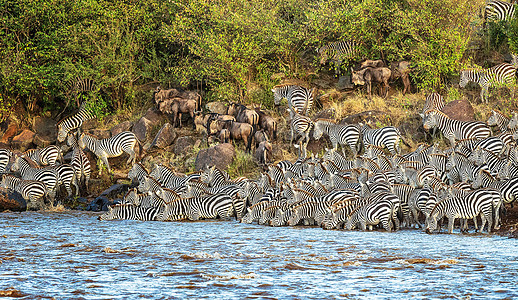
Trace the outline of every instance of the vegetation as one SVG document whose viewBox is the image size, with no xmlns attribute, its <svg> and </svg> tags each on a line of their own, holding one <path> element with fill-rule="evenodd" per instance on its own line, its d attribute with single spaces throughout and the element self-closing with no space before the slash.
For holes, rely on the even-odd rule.
<svg viewBox="0 0 518 300">
<path fill-rule="evenodd" d="M 411 60 L 415 69 L 413 80 L 424 90 L 446 87 L 450 77 L 458 73 L 465 61 L 464 56 L 474 22 L 478 17 L 478 8 L 484 6 L 484 1 L 452 0 L 383 0 L 321 1 L 299 0 L 276 1 L 252 0 L 211 1 L 201 0 L 152 1 L 68 0 L 2 0 L 0 6 L 0 110 L 4 115 L 16 101 L 20 101 L 27 111 L 46 111 L 59 112 L 67 106 L 77 106 L 72 90 L 77 80 L 90 79 L 96 83 L 92 96 L 99 106 L 98 113 L 134 107 L 149 99 L 152 85 L 160 83 L 167 86 L 190 88 L 202 87 L 206 92 L 206 100 L 239 100 L 271 105 L 270 87 L 278 83 L 275 74 L 310 81 L 324 72 L 318 65 L 315 49 L 327 42 L 339 40 L 355 40 L 360 44 L 361 54 L 359 58 L 381 58 L 391 61 L 405 59 Z"/>
</svg>

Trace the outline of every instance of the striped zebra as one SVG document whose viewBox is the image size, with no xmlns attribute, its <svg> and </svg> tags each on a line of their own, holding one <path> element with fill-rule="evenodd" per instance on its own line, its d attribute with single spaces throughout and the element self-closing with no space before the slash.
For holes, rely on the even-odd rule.
<svg viewBox="0 0 518 300">
<path fill-rule="evenodd" d="M 400 132 L 396 127 L 390 126 L 385 127 L 377 129 L 372 129 L 369 125 L 365 124 L 366 125 L 359 124 L 363 142 L 364 146 L 369 145 L 373 145 L 381 147 L 386 147 L 392 155 L 397 155 L 400 151 L 399 142 L 402 141 L 405 145 L 410 146 L 402 138 Z"/>
<path fill-rule="evenodd" d="M 91 174 L 91 167 L 90 162 L 87 156 L 83 151 L 79 145 L 76 138 L 73 134 L 69 134 L 67 138 L 67 143 L 72 149 L 72 158 L 70 164 L 75 170 L 76 179 L 81 186 L 84 183 L 87 193 L 89 188 L 89 182 Z"/>
<path fill-rule="evenodd" d="M 307 144 L 309 143 L 310 137 L 309 137 L 311 129 L 312 129 L 314 124 L 310 118 L 302 115 L 298 113 L 291 108 L 291 114 L 292 116 L 290 125 L 291 131 L 290 147 L 293 143 L 294 135 L 295 133 L 301 137 L 299 140 L 299 145 L 295 145 L 296 148 L 299 148 L 299 157 L 307 157 Z"/>
<path fill-rule="evenodd" d="M 52 170 L 56 173 L 57 181 L 57 188 L 64 184 L 69 198 L 72 196 L 72 191 L 71 186 L 73 185 L 75 188 L 75 196 L 79 196 L 79 187 L 77 179 L 75 170 L 73 166 L 69 164 L 63 164 L 53 167 L 47 167 L 44 169 Z"/>
<path fill-rule="evenodd" d="M 128 191 L 124 197 L 122 204 L 132 204 L 143 208 L 152 207 L 162 207 L 166 204 L 164 199 L 158 195 L 167 189 L 160 189 L 153 193 L 149 193 L 139 194 L 135 188 Z"/>
<path fill-rule="evenodd" d="M 438 202 L 432 210 L 427 223 L 426 233 L 431 233 L 437 229 L 437 221 L 445 216 L 448 218 L 448 232 L 453 234 L 454 222 L 456 218 L 467 219 L 472 219 L 480 214 L 482 219 L 482 224 L 480 230 L 482 232 L 487 221 L 487 233 L 491 232 L 491 230 L 493 219 L 493 206 L 494 198 L 500 198 L 500 193 L 493 189 L 480 189 L 472 192 L 462 197 L 453 197 L 444 199 Z"/>
<path fill-rule="evenodd" d="M 497 126 L 499 129 L 501 133 L 503 133 L 508 132 L 509 128 L 508 126 L 511 120 L 511 119 L 506 116 L 501 112 L 496 110 L 492 110 L 490 115 L 487 121 L 485 122 L 490 126 Z"/>
<path fill-rule="evenodd" d="M 333 122 L 326 120 L 316 120 L 314 124 L 314 132 L 313 132 L 315 140 L 319 140 L 322 136 L 324 134 L 328 135 L 335 151 L 338 149 L 339 144 L 342 148 L 342 153 L 345 158 L 345 145 L 348 145 L 351 149 L 354 157 L 358 154 L 358 150 L 357 146 L 360 140 L 360 131 L 356 126 L 352 125 L 347 125 L 337 124 Z"/>
<path fill-rule="evenodd" d="M 508 124 L 508 130 L 512 132 L 513 133 L 518 130 L 518 113 L 513 111 L 512 116 Z"/>
<path fill-rule="evenodd" d="M 21 157 L 17 157 L 11 167 L 11 171 L 15 172 L 19 172 L 23 180 L 34 180 L 39 181 L 45 184 L 47 191 L 47 193 L 52 203 L 52 205 L 55 198 L 58 181 L 58 178 L 55 170 L 51 170 L 38 167 L 34 162 L 28 158 L 23 156 Z"/>
<path fill-rule="evenodd" d="M 142 207 L 136 206 L 132 204 L 118 204 L 120 205 L 109 206 L 107 212 L 98 217 L 99 220 L 108 220 L 121 219 L 128 220 L 151 221 L 155 221 L 159 215 L 162 208 L 154 207 Z"/>
<path fill-rule="evenodd" d="M 472 138 L 477 139 L 483 139 L 488 137 L 491 135 L 491 131 L 487 124 L 480 122 L 468 122 L 455 120 L 450 118 L 442 112 L 435 110 L 428 111 L 428 116 L 425 120 L 423 127 L 427 130 L 434 128 L 438 128 L 449 141 L 451 146 L 454 146 L 456 140 L 468 139 Z"/>
<path fill-rule="evenodd" d="M 149 175 L 149 173 L 143 164 L 139 163 L 135 163 L 132 167 L 128 173 L 128 178 L 132 180 L 133 183 L 140 183 L 145 177 Z"/>
<path fill-rule="evenodd" d="M 176 216 L 186 216 L 189 220 L 210 219 L 220 218 L 225 219 L 230 219 L 234 214 L 233 202 L 230 196 L 222 194 L 217 194 L 204 197 L 200 197 L 180 198 L 170 202 L 166 202 L 162 217 L 158 218 L 161 220 L 176 219 Z"/>
<path fill-rule="evenodd" d="M 486 4 L 484 14 L 484 29 L 486 25 L 486 22 L 493 21 L 506 21 L 506 22 L 510 21 L 514 18 L 515 10 L 515 6 L 514 4 L 498 0 L 492 0 Z"/>
<path fill-rule="evenodd" d="M 339 75 L 342 62 L 345 61 L 347 62 L 357 57 L 358 53 L 358 45 L 353 41 L 339 41 L 337 42 L 332 42 L 320 47 L 317 51 L 320 57 L 320 64 L 322 65 L 329 61 L 333 61 L 335 65 L 335 74 Z"/>
<path fill-rule="evenodd" d="M 82 133 L 79 138 L 78 143 L 81 149 L 87 148 L 92 152 L 102 161 L 107 168 L 109 173 L 111 173 L 111 169 L 108 160 L 108 158 L 121 156 L 125 152 L 129 154 L 130 156 L 126 163 L 129 164 L 134 164 L 136 159 L 136 154 L 134 149 L 137 143 L 140 147 L 140 143 L 134 133 L 129 131 L 125 131 L 106 139 L 99 139 L 90 134 Z M 99 168 L 99 177 L 102 172 L 102 168 Z"/>
<path fill-rule="evenodd" d="M 3 175 L 0 185 L 3 188 L 20 193 L 27 203 L 27 210 L 35 209 L 36 210 L 40 209 L 44 207 L 44 199 L 47 195 L 47 188 L 45 184 L 40 181 L 32 180 L 26 180 L 20 179 L 11 175 Z"/>
<path fill-rule="evenodd" d="M 23 155 L 27 156 L 33 161 L 37 163 L 41 166 L 54 166 L 58 160 L 63 164 L 63 158 L 62 153 L 60 148 L 54 145 L 49 146 L 41 149 L 31 149 L 24 152 Z"/>
<path fill-rule="evenodd" d="M 444 108 L 445 104 L 443 97 L 440 94 L 436 93 L 430 93 L 426 98 L 424 106 L 421 114 L 420 114 L 423 119 L 425 118 L 427 112 L 430 110 L 434 109 L 440 111 Z"/>
<path fill-rule="evenodd" d="M 86 101 L 81 104 L 78 112 L 73 115 L 67 117 L 57 123 L 58 133 L 57 140 L 62 143 L 67 137 L 68 133 L 73 130 L 80 128 L 83 122 L 95 118 L 95 115 L 86 107 L 90 104 Z"/>
<path fill-rule="evenodd" d="M 303 115 L 307 115 L 313 106 L 315 89 L 309 89 L 301 86 L 295 85 L 279 85 L 273 87 L 272 91 L 274 94 L 274 101 L 275 105 L 280 105 L 282 99 L 287 99 L 288 103 L 288 108 L 292 109 L 299 114 Z"/>
<path fill-rule="evenodd" d="M 395 206 L 392 198 L 398 198 L 394 194 L 382 192 L 372 196 L 377 197 L 371 203 L 359 207 L 354 211 L 351 214 L 345 226 L 346 230 L 352 230 L 359 224 L 360 229 L 366 231 L 368 225 L 370 230 L 372 230 L 372 226 L 381 223 L 386 231 L 392 231 L 392 224 L 391 219 L 393 218 L 395 211 Z"/>
<path fill-rule="evenodd" d="M 461 71 L 459 86 L 463 88 L 470 82 L 474 82 L 480 85 L 481 89 L 480 97 L 482 102 L 488 103 L 488 93 L 489 87 L 497 85 L 505 85 L 514 83 L 516 78 L 516 67 L 507 63 L 503 63 L 484 70 L 465 70 Z"/>
<path fill-rule="evenodd" d="M 155 164 L 152 171 L 148 175 L 154 178 L 163 186 L 171 189 L 175 189 L 181 186 L 186 186 L 187 183 L 193 180 L 196 180 L 200 178 L 200 174 L 196 173 L 186 176 L 179 176 L 171 169 L 161 164 L 159 165 Z"/>
<path fill-rule="evenodd" d="M 0 149 L 0 174 L 8 173 L 8 168 L 7 168 L 11 161 L 13 157 L 13 152 L 8 149 Z"/>
</svg>

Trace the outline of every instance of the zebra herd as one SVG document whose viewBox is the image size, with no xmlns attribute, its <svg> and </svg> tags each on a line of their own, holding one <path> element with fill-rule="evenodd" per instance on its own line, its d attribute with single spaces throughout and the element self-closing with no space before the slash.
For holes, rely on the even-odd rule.
<svg viewBox="0 0 518 300">
<path fill-rule="evenodd" d="M 0 172 L 2 179 L 0 183 L 0 187 L 20 193 L 26 202 L 28 210 L 33 209 L 42 209 L 49 205 L 54 206 L 61 186 L 65 187 L 68 197 L 78 196 L 83 186 L 86 193 L 88 191 L 91 174 L 91 164 L 83 150 L 87 148 L 99 158 L 104 164 L 111 171 L 108 161 L 108 157 L 116 157 L 125 152 L 130 155 L 128 163 L 135 163 L 137 156 L 134 149 L 138 142 L 137 138 L 132 132 L 126 131 L 107 139 L 99 139 L 87 133 L 80 133 L 79 129 L 84 121 L 94 118 L 93 114 L 86 108 L 86 102 L 81 105 L 77 113 L 65 118 L 57 124 L 58 134 L 56 139 L 60 142 L 66 141 L 71 150 L 71 158 L 69 164 L 64 163 L 62 149 L 54 145 L 39 149 L 30 149 L 22 153 L 17 153 L 7 149 L 0 149 Z"/>
<path fill-rule="evenodd" d="M 134 164 L 128 175 L 138 186 L 126 194 L 122 202 L 111 207 L 108 212 L 98 218 L 102 220 L 125 219 L 166 221 L 174 220 L 225 219 L 237 218 L 240 222 L 276 226 L 316 225 L 326 229 L 365 229 L 380 226 L 388 231 L 419 227 L 428 232 L 436 231 L 443 217 L 448 218 L 448 232 L 453 232 L 455 219 L 462 219 L 461 231 L 468 231 L 468 220 L 472 220 L 476 230 L 490 232 L 500 227 L 500 215 L 505 207 L 516 200 L 518 191 L 518 150 L 514 133 L 518 125 L 518 113 L 509 118 L 500 112 L 493 110 L 487 122 L 462 122 L 451 119 L 441 112 L 445 104 L 441 95 L 435 93 L 428 95 L 422 115 L 424 128 L 440 130 L 452 145 L 445 150 L 435 145 L 420 144 L 413 152 L 402 154 L 399 145 L 401 137 L 396 127 L 372 129 L 367 126 L 340 124 L 327 120 L 316 120 L 312 125 L 315 139 L 328 134 L 333 145 L 333 149 L 327 149 L 322 157 L 299 157 L 295 162 L 282 161 L 268 166 L 258 179 L 238 178 L 232 180 L 226 172 L 214 167 L 187 176 L 176 174 L 171 168 L 156 164 L 149 173 L 141 163 Z M 295 118 L 301 106 L 306 109 L 308 100 L 296 108 L 293 101 L 287 105 Z M 490 135 L 492 125 L 500 130 L 499 135 Z M 343 148 L 338 153 L 338 145 Z"/>
</svg>

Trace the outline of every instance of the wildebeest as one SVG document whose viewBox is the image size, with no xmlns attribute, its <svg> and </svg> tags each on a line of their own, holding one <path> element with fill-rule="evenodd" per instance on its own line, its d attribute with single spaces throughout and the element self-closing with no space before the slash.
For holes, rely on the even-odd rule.
<svg viewBox="0 0 518 300">
<path fill-rule="evenodd" d="M 273 140 L 277 140 L 277 121 L 272 117 L 268 115 L 263 111 L 260 110 L 260 108 L 254 108 L 257 113 L 259 117 L 259 128 L 263 130 L 268 133 L 269 137 Z"/>
<path fill-rule="evenodd" d="M 254 130 L 251 124 L 246 123 L 242 123 L 234 121 L 224 121 L 214 120 L 208 125 L 210 135 L 219 134 L 223 129 L 227 129 L 230 133 L 230 138 L 234 140 L 241 139 L 243 140 L 246 146 L 246 151 L 250 153 Z"/>
<path fill-rule="evenodd" d="M 271 155 L 273 149 L 271 143 L 267 141 L 260 142 L 254 153 L 254 158 L 258 161 L 260 165 L 265 166 L 267 165 L 269 156 Z"/>
<path fill-rule="evenodd" d="M 392 80 L 396 80 L 400 77 L 401 77 L 404 87 L 403 94 L 407 93 L 405 92 L 410 92 L 411 83 L 410 82 L 409 75 L 410 71 L 411 73 L 410 62 L 406 61 L 400 61 L 398 62 L 392 62 L 390 68 L 392 72 L 391 79 Z"/>
<path fill-rule="evenodd" d="M 230 132 L 229 130 L 224 128 L 219 133 L 219 139 L 221 143 L 229 143 L 230 141 Z"/>
<path fill-rule="evenodd" d="M 196 111 L 198 112 L 195 112 L 194 122 L 196 130 L 196 131 L 200 132 L 204 130 L 207 131 L 207 127 L 209 122 L 213 120 L 219 120 L 223 121 L 230 120 L 236 121 L 235 120 L 234 116 L 215 113 L 212 113 L 204 114 L 200 111 Z"/>
<path fill-rule="evenodd" d="M 192 91 L 184 91 L 176 89 L 172 89 L 162 90 L 159 85 L 153 93 L 153 97 L 156 105 L 158 105 L 162 102 L 168 99 L 177 97 L 179 98 L 195 100 L 197 105 L 196 110 L 197 111 L 201 110 L 201 96 L 199 93 Z"/>
<path fill-rule="evenodd" d="M 374 68 L 368 67 L 359 71 L 355 71 L 351 67 L 352 75 L 352 82 L 356 85 L 363 85 L 367 84 L 367 90 L 369 97 L 372 97 L 372 82 L 383 84 L 380 88 L 380 94 L 385 94 L 382 96 L 386 97 L 388 94 L 389 86 L 388 82 L 391 77 L 391 69 L 384 67 L 378 68 Z M 385 88 L 385 92 L 383 93 L 384 88 Z"/>
<path fill-rule="evenodd" d="M 159 103 L 159 111 L 170 114 L 172 118 L 173 123 L 173 127 L 177 127 L 176 126 L 178 118 L 180 127 L 182 127 L 181 117 L 182 119 L 182 113 L 188 113 L 193 121 L 193 128 L 195 128 L 194 118 L 194 114 L 197 108 L 197 104 L 195 100 L 176 97 L 170 98 Z"/>
<path fill-rule="evenodd" d="M 363 69 L 368 67 L 377 68 L 383 67 L 387 67 L 387 66 L 383 60 L 364 60 L 364 61 L 360 63 L 360 68 L 358 69 Z"/>
<path fill-rule="evenodd" d="M 253 126 L 254 130 L 256 130 L 259 123 L 259 116 L 257 112 L 255 110 L 249 109 L 245 106 L 241 104 L 232 102 L 228 104 L 227 113 L 229 115 L 230 115 L 234 116 L 237 122 L 243 123 L 247 123 Z"/>
<path fill-rule="evenodd" d="M 265 131 L 261 129 L 261 130 L 255 132 L 254 137 L 256 148 L 258 147 L 261 142 L 265 141 L 269 141 L 269 140 L 268 136 Z"/>
</svg>

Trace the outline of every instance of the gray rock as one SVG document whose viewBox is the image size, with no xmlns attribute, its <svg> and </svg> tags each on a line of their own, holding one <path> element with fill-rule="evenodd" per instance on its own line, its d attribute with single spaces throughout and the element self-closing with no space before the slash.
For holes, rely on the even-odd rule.
<svg viewBox="0 0 518 300">
<path fill-rule="evenodd" d="M 10 122 L 7 128 L 3 134 L 1 139 L 0 140 L 1 143 L 9 143 L 9 140 L 13 137 L 15 136 L 18 131 L 18 124 L 15 122 Z"/>
<path fill-rule="evenodd" d="M 340 76 L 337 85 L 336 83 L 336 88 L 339 89 L 353 89 L 354 87 L 353 83 L 351 81 L 351 77 L 348 75 L 342 75 L 344 76 Z"/>
<path fill-rule="evenodd" d="M 475 121 L 474 114 L 474 110 L 471 104 L 465 99 L 459 99 L 446 104 L 442 111 L 451 118 L 456 120 L 463 121 Z"/>
<path fill-rule="evenodd" d="M 111 137 L 111 132 L 108 130 L 96 129 L 92 129 L 87 132 L 100 139 L 106 139 Z"/>
<path fill-rule="evenodd" d="M 207 109 L 208 110 L 213 113 L 226 114 L 227 110 L 227 103 L 225 102 L 219 102 L 215 101 L 217 102 L 210 102 L 205 105 Z"/>
<path fill-rule="evenodd" d="M 152 107 L 148 109 L 143 117 L 150 121 L 153 126 L 157 125 L 161 122 L 165 120 L 166 120 L 167 116 L 162 113 L 155 108 L 153 107 Z"/>
<path fill-rule="evenodd" d="M 57 137 L 57 122 L 54 120 L 50 118 L 40 117 L 36 117 L 33 122 L 33 126 L 32 128 L 35 133 L 40 136 L 44 136 L 47 137 L 46 140 L 54 141 Z"/>
<path fill-rule="evenodd" d="M 151 131 L 153 127 L 153 123 L 148 119 L 144 117 L 143 117 L 139 119 L 139 120 L 133 127 L 132 131 L 133 131 L 141 143 L 144 143 L 149 138 L 150 132 Z"/>
<path fill-rule="evenodd" d="M 194 138 L 190 136 L 184 136 L 179 138 L 178 138 L 174 145 L 173 150 L 173 154 L 177 155 L 191 151 L 195 142 L 196 142 Z"/>
<path fill-rule="evenodd" d="M 27 209 L 27 204 L 25 200 L 19 193 L 15 192 L 9 192 L 6 190 L 2 188 L 0 188 L 0 211 L 8 210 L 13 211 L 26 211 Z"/>
<path fill-rule="evenodd" d="M 204 170 L 208 167 L 215 166 L 221 169 L 226 169 L 232 162 L 235 154 L 235 150 L 232 144 L 227 143 L 223 143 L 209 148 L 200 150 L 196 158 L 195 165 L 196 171 Z"/>
<path fill-rule="evenodd" d="M 100 196 L 90 202 L 86 209 L 88 211 L 108 211 L 108 206 L 114 204 L 105 196 Z"/>
<path fill-rule="evenodd" d="M 81 126 L 82 131 L 87 131 L 91 129 L 95 129 L 99 127 L 99 123 L 97 119 L 98 118 L 93 118 L 95 119 L 85 120 Z"/>
<path fill-rule="evenodd" d="M 131 185 L 125 184 L 115 184 L 110 187 L 102 192 L 99 197 L 104 196 L 108 198 L 114 198 L 119 195 L 124 195 L 128 190 L 130 186 Z"/>
<path fill-rule="evenodd" d="M 126 121 L 114 126 L 110 129 L 110 131 L 112 136 L 114 136 L 122 132 L 126 131 L 130 131 L 133 125 L 133 123 L 129 121 Z"/>
<path fill-rule="evenodd" d="M 160 130 L 155 137 L 155 138 L 151 144 L 150 148 L 155 147 L 162 149 L 166 148 L 167 147 L 173 143 L 177 136 L 177 135 L 173 127 L 170 123 L 166 123 Z"/>
<path fill-rule="evenodd" d="M 52 144 L 56 139 L 55 137 L 53 138 L 50 136 L 46 136 L 39 133 L 35 133 L 37 134 L 34 137 L 33 142 L 37 147 L 42 148 L 46 147 Z"/>
</svg>

